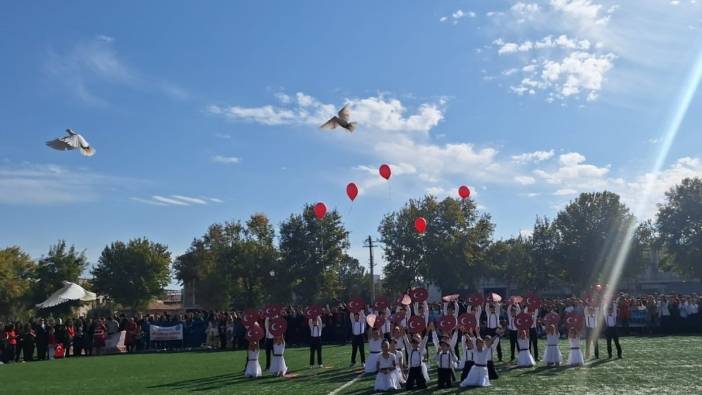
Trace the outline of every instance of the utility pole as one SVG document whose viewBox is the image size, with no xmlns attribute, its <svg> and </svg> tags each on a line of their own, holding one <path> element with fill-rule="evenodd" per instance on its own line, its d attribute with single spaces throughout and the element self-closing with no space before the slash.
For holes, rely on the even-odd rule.
<svg viewBox="0 0 702 395">
<path fill-rule="evenodd" d="M 370 269 L 370 286 L 371 304 L 374 303 L 375 299 L 374 276 L 374 267 L 373 248 L 375 247 L 372 237 L 369 235 L 367 239 L 365 240 L 364 247 L 369 249 L 369 255 L 370 259 L 369 263 Z"/>
</svg>

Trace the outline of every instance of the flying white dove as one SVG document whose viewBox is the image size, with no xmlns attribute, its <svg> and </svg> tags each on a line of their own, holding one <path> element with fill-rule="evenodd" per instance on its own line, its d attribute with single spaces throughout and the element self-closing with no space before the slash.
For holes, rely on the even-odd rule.
<svg viewBox="0 0 702 395">
<path fill-rule="evenodd" d="M 82 136 L 71 129 L 65 129 L 68 135 L 63 137 L 46 142 L 47 146 L 60 151 L 79 149 L 82 155 L 87 156 L 93 156 L 96 152 Z"/>
<path fill-rule="evenodd" d="M 348 104 L 347 104 L 339 111 L 337 116 L 335 116 L 325 123 L 319 128 L 329 130 L 335 129 L 338 125 L 339 126 L 345 129 L 349 132 L 353 132 L 356 128 L 357 124 L 356 122 L 350 122 L 350 109 Z"/>
</svg>

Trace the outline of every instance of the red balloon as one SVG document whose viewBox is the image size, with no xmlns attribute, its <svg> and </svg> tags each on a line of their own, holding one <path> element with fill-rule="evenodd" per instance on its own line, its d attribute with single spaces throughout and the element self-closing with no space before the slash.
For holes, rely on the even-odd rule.
<svg viewBox="0 0 702 395">
<path fill-rule="evenodd" d="M 426 219 L 423 217 L 418 217 L 415 221 L 415 230 L 420 234 L 425 232 L 426 231 L 427 223 Z"/>
<path fill-rule="evenodd" d="M 319 219 L 323 219 L 326 214 L 327 210 L 327 209 L 326 205 L 322 202 L 318 202 L 314 207 L 314 213 L 318 220 Z"/>
<path fill-rule="evenodd" d="M 379 170 L 379 174 L 384 178 L 387 180 L 391 177 L 391 170 L 389 165 L 385 164 L 384 164 L 380 166 Z"/>
<path fill-rule="evenodd" d="M 359 191 L 355 183 L 352 182 L 347 185 L 346 190 L 347 194 L 351 201 L 354 201 L 357 196 Z"/>
<path fill-rule="evenodd" d="M 464 185 L 459 187 L 458 191 L 461 198 L 464 199 L 468 198 L 470 195 L 470 189 L 466 186 Z"/>
</svg>

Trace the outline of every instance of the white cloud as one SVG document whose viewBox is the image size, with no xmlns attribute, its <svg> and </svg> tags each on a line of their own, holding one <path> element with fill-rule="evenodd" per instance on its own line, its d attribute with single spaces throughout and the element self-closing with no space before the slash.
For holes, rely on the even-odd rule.
<svg viewBox="0 0 702 395">
<path fill-rule="evenodd" d="M 141 203 L 146 204 L 160 206 L 181 206 L 202 205 L 206 205 L 210 203 L 223 203 L 222 199 L 202 196 L 195 197 L 180 195 L 175 194 L 175 195 L 164 196 L 158 195 L 154 195 L 148 198 L 130 197 L 130 200 Z"/>
<path fill-rule="evenodd" d="M 351 107 L 352 120 L 359 122 L 359 129 L 363 128 L 376 129 L 384 131 L 410 131 L 427 132 L 438 124 L 444 118 L 442 109 L 444 101 L 440 100 L 436 103 L 424 103 L 419 106 L 414 114 L 406 114 L 407 110 L 399 100 L 379 96 L 356 99 L 345 100 Z M 337 113 L 338 109 L 333 105 L 323 103 L 311 96 L 298 92 L 294 103 L 281 107 L 266 105 L 259 107 L 242 107 L 238 106 L 224 107 L 212 105 L 207 108 L 210 113 L 224 116 L 231 120 L 244 121 L 250 121 L 267 125 L 290 125 L 295 124 L 320 125 Z"/>
<path fill-rule="evenodd" d="M 187 203 L 204 205 L 208 203 L 204 200 L 200 198 L 191 197 L 180 195 L 172 195 L 172 197 L 181 201 L 187 202 Z"/>
<path fill-rule="evenodd" d="M 449 16 L 444 16 L 440 18 L 440 22 L 446 22 L 450 21 L 454 25 L 458 23 L 460 19 L 464 18 L 465 17 L 475 18 L 477 16 L 475 12 L 471 11 L 466 12 L 462 11 L 464 10 L 458 9 Z"/>
<path fill-rule="evenodd" d="M 540 162 L 549 159 L 554 156 L 554 150 L 553 149 L 546 151 L 539 151 L 524 153 L 517 155 L 512 156 L 512 160 L 518 163 L 536 162 Z"/>
<path fill-rule="evenodd" d="M 530 3 L 516 2 L 510 9 L 513 15 L 515 15 L 517 23 L 524 23 L 533 20 L 537 16 L 540 11 L 540 6 L 536 3 Z"/>
<path fill-rule="evenodd" d="M 566 188 L 562 188 L 564 189 L 559 189 L 554 192 L 553 195 L 556 196 L 561 196 L 574 195 L 578 193 L 578 191 L 574 189 Z"/>
<path fill-rule="evenodd" d="M 640 219 L 652 218 L 657 211 L 656 204 L 665 202 L 665 193 L 685 178 L 702 177 L 702 160 L 698 157 L 683 157 L 678 159 L 667 168 L 657 173 L 648 172 L 642 175 L 635 177 L 630 181 L 618 182 L 614 182 L 611 189 L 620 194 L 625 202 L 634 212 Z M 648 200 L 651 203 L 646 207 L 641 208 L 638 212 L 638 205 L 650 182 L 652 186 L 650 190 L 652 194 Z"/>
<path fill-rule="evenodd" d="M 72 168 L 51 164 L 41 164 L 25 163 L 14 165 L 6 161 L 7 165 L 0 165 L 0 204 L 17 205 L 44 205 L 82 203 L 98 201 L 107 190 L 115 191 L 131 185 L 139 184 L 143 181 L 133 179 L 111 176 L 99 173 L 83 168 Z"/>
<path fill-rule="evenodd" d="M 212 157 L 212 161 L 217 163 L 228 164 L 236 164 L 240 163 L 240 157 L 228 156 L 217 155 Z"/>
<path fill-rule="evenodd" d="M 535 183 L 536 181 L 537 180 L 533 177 L 529 176 L 514 176 L 514 181 L 522 185 L 530 185 Z"/>
<path fill-rule="evenodd" d="M 590 0 L 550 0 L 550 4 L 554 10 L 561 12 L 568 19 L 582 26 L 595 25 L 602 25 L 607 24 L 610 18 L 610 15 L 615 9 L 604 10 L 604 6 L 600 4 L 594 3 Z"/>
<path fill-rule="evenodd" d="M 90 105 L 103 107 L 108 105 L 108 101 L 103 97 L 105 92 L 113 90 L 118 86 L 160 93 L 176 100 L 183 100 L 189 98 L 189 92 L 172 83 L 144 77 L 126 64 L 120 57 L 114 47 L 115 38 L 104 35 L 99 35 L 91 39 L 80 41 L 71 48 L 64 51 L 49 51 L 45 67 L 49 75 L 54 77 L 52 81 L 62 85 L 76 98 Z"/>
<path fill-rule="evenodd" d="M 607 167 L 599 167 L 585 163 L 586 159 L 585 156 L 575 152 L 559 155 L 559 166 L 556 170 L 550 171 L 546 171 L 539 169 L 534 170 L 533 174 L 550 184 L 583 187 L 600 187 L 604 185 L 603 178 L 611 170 Z"/>
</svg>

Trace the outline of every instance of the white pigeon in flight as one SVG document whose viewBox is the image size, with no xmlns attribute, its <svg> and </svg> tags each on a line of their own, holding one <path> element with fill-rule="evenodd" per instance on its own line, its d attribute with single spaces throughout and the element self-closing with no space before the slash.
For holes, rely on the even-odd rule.
<svg viewBox="0 0 702 395">
<path fill-rule="evenodd" d="M 357 126 L 357 122 L 350 122 L 350 109 L 348 104 L 347 104 L 339 111 L 337 116 L 335 116 L 325 123 L 321 125 L 320 129 L 330 130 L 334 129 L 339 126 L 345 129 L 349 132 L 354 132 Z"/>
<path fill-rule="evenodd" d="M 63 137 L 46 142 L 47 146 L 60 151 L 79 149 L 82 155 L 87 156 L 93 156 L 96 152 L 82 136 L 71 129 L 65 129 L 68 135 Z"/>
</svg>

